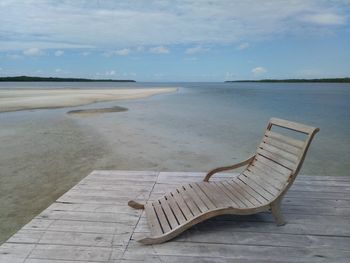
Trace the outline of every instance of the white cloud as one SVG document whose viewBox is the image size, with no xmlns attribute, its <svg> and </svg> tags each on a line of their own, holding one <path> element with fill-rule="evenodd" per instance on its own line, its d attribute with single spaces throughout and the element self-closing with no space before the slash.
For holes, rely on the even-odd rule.
<svg viewBox="0 0 350 263">
<path fill-rule="evenodd" d="M 194 46 L 196 47 L 188 48 L 186 49 L 185 53 L 188 54 L 194 54 L 207 52 L 211 49 L 207 48 L 205 48 L 201 46 Z"/>
<path fill-rule="evenodd" d="M 58 68 L 54 70 L 56 71 L 54 72 L 58 73 L 62 72 L 62 69 Z"/>
<path fill-rule="evenodd" d="M 242 43 L 237 47 L 238 50 L 242 50 L 246 49 L 250 47 L 250 44 L 246 42 Z"/>
<path fill-rule="evenodd" d="M 58 51 L 55 51 L 54 55 L 58 57 L 63 55 L 64 53 L 64 51 L 60 50 L 56 50 Z"/>
<path fill-rule="evenodd" d="M 29 56 L 39 56 L 43 55 L 43 51 L 41 49 L 35 47 L 27 49 L 22 52 L 24 54 L 22 55 Z"/>
<path fill-rule="evenodd" d="M 0 71 L 2 71 L 3 70 L 0 66 Z"/>
<path fill-rule="evenodd" d="M 153 47 L 148 50 L 152 53 L 159 54 L 166 54 L 170 53 L 170 50 L 167 48 L 163 46 L 156 46 L 158 47 Z"/>
<path fill-rule="evenodd" d="M 328 13 L 320 13 L 318 14 L 313 14 L 305 15 L 302 19 L 302 20 L 316 24 L 323 25 L 341 25 L 345 24 L 346 21 L 345 17 L 336 14 Z"/>
<path fill-rule="evenodd" d="M 86 51 L 82 53 L 82 56 L 88 56 L 92 53 L 90 52 Z"/>
<path fill-rule="evenodd" d="M 264 67 L 258 66 L 260 67 L 256 67 L 251 70 L 251 72 L 252 72 L 254 76 L 258 76 L 263 74 L 267 72 L 267 71 Z"/>
<path fill-rule="evenodd" d="M 213 2 L 212 0 L 193 1 L 167 0 L 169 1 L 149 0 L 145 6 L 144 1 L 52 1 L 44 0 L 37 2 L 16 0 L 8 1 L 2 0 L 0 11 L 0 50 L 6 51 L 13 50 L 23 50 L 35 47 L 40 49 L 93 48 L 100 50 L 111 50 L 116 48 L 146 46 L 168 46 L 178 44 L 191 46 L 200 43 L 204 45 L 217 44 L 236 44 L 245 41 L 250 42 L 283 34 L 312 32 L 318 34 L 330 25 L 341 25 L 346 24 L 346 8 L 349 2 L 343 1 L 307 0 L 282 1 L 278 0 L 265 0 L 263 5 L 258 1 L 242 1 L 222 0 Z"/>
</svg>

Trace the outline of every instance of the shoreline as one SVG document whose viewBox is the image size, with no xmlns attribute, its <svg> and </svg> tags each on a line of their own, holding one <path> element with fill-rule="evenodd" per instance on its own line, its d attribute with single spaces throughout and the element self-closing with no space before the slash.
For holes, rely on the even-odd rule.
<svg viewBox="0 0 350 263">
<path fill-rule="evenodd" d="M 26 90 L 10 89 L 4 89 L 0 90 L 0 113 L 20 111 L 44 109 L 54 109 L 87 105 L 99 102 L 105 102 L 118 100 L 137 99 L 146 98 L 155 95 L 172 93 L 177 92 L 178 88 L 174 87 L 166 87 L 166 88 L 128 89 L 30 89 Z"/>
</svg>

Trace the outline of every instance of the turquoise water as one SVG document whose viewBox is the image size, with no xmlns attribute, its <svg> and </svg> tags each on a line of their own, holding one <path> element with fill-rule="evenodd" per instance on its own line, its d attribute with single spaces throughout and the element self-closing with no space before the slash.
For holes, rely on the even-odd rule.
<svg viewBox="0 0 350 263">
<path fill-rule="evenodd" d="M 117 104 L 136 110 L 120 117 L 120 125 L 125 125 L 131 120 L 135 120 L 136 125 L 128 124 L 134 127 L 150 129 L 159 136 L 170 133 L 177 141 L 195 154 L 203 154 L 203 152 L 212 152 L 206 159 L 210 163 L 221 164 L 244 158 L 254 151 L 270 117 L 277 117 L 300 122 L 318 127 L 322 130 L 316 137 L 310 149 L 310 153 L 302 171 L 306 174 L 333 175 L 348 175 L 350 165 L 350 84 L 324 84 L 314 83 L 310 84 L 252 83 L 187 83 L 178 85 L 184 87 L 176 94 L 159 96 L 148 99 Z M 177 148 L 176 143 L 163 142 L 170 148 Z M 201 167 L 194 167 L 200 170 L 206 170 Z"/>
</svg>

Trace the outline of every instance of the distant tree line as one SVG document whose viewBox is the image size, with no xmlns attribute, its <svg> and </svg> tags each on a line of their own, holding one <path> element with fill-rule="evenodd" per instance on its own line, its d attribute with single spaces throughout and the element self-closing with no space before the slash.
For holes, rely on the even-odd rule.
<svg viewBox="0 0 350 263">
<path fill-rule="evenodd" d="M 12 77 L 0 77 L 0 81 L 4 81 L 29 82 L 38 82 L 42 81 L 59 82 L 137 82 L 134 80 L 125 80 L 105 79 L 96 79 L 76 78 L 68 78 L 48 77 L 41 77 L 21 76 L 16 76 Z"/>
<path fill-rule="evenodd" d="M 311 83 L 315 82 L 320 83 L 350 83 L 350 78 L 348 77 L 344 77 L 346 78 L 331 78 L 311 79 L 272 79 L 252 80 L 242 80 L 224 81 L 228 83 L 235 82 L 260 82 L 273 83 L 277 82 L 292 83 L 306 83 L 310 82 Z"/>
</svg>

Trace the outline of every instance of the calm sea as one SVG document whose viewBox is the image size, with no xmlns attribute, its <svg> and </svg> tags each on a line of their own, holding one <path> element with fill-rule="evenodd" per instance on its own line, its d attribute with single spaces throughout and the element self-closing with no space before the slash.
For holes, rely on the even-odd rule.
<svg viewBox="0 0 350 263">
<path fill-rule="evenodd" d="M 248 157 L 254 150 L 270 117 L 277 117 L 300 122 L 320 127 L 321 131 L 316 137 L 303 170 L 304 174 L 337 175 L 349 175 L 350 165 L 350 84 L 302 83 L 295 84 L 283 83 L 104 83 L 73 83 L 43 82 L 41 83 L 0 83 L 0 88 L 107 88 L 136 87 L 140 88 L 149 87 L 180 87 L 179 92 L 174 94 L 155 96 L 151 98 L 136 100 L 101 103 L 78 108 L 101 107 L 119 105 L 129 108 L 127 114 L 113 115 L 119 118 L 113 119 L 107 114 L 101 117 L 86 121 L 102 126 L 115 125 L 119 127 L 127 127 L 131 130 L 142 130 L 142 133 L 134 135 L 139 148 L 147 152 L 148 146 L 147 142 L 156 136 L 160 147 L 174 149 L 181 153 L 181 150 L 204 156 L 205 151 L 212 156 L 217 156 L 216 163 L 222 160 L 222 164 Z M 160 160 L 167 152 L 158 151 L 160 157 L 155 154 L 154 158 Z M 167 158 L 180 159 L 186 155 L 175 154 Z M 192 166 L 184 161 L 177 170 Z M 199 162 L 192 169 L 202 170 Z M 175 169 L 176 166 L 169 163 L 168 169 Z M 116 130 L 120 135 L 123 131 Z"/>
</svg>

